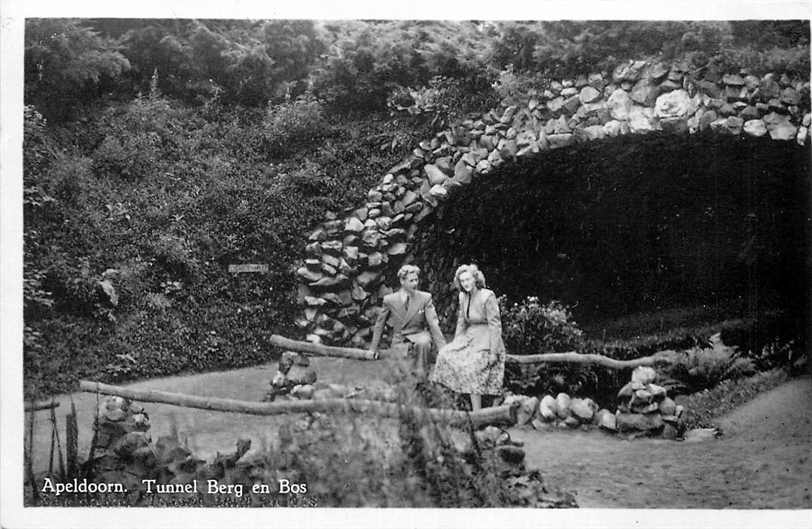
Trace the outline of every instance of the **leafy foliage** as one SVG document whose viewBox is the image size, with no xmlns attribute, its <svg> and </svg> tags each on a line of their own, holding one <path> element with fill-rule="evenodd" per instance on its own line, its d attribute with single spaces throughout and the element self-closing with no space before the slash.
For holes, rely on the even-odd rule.
<svg viewBox="0 0 812 529">
<path fill-rule="evenodd" d="M 375 180 L 427 134 L 425 124 L 406 116 L 395 122 L 381 115 L 335 123 L 321 142 L 279 143 L 285 154 L 271 163 L 263 112 L 232 108 L 214 100 L 196 110 L 164 97 L 156 87 L 149 93 L 90 115 L 86 123 L 56 124 L 42 120 L 33 110 L 28 113 L 26 144 L 31 160 L 26 176 L 25 243 L 26 313 L 25 380 L 35 394 L 69 389 L 78 377 L 117 381 L 195 370 L 243 366 L 267 361 L 270 333 L 294 334 L 295 278 L 289 266 L 299 255 L 307 228 L 321 219 L 326 209 L 339 210 L 357 202 Z M 94 303 L 104 301 L 93 288 L 108 268 L 118 272 L 110 278 L 119 295 L 114 324 Z M 316 117 L 327 118 L 316 102 L 289 103 L 284 124 L 305 123 L 298 111 L 314 109 Z M 267 262 L 269 274 L 235 275 L 227 273 L 229 263 Z M 104 143 L 113 140 L 132 149 L 127 157 L 113 158 Z"/>
<path fill-rule="evenodd" d="M 619 62 L 632 59 L 638 60 L 647 57 L 659 56 L 665 59 L 671 59 L 697 51 L 710 55 L 716 54 L 731 41 L 729 26 L 726 22 L 695 22 L 663 21 L 647 23 L 628 21 L 600 22 L 594 21 L 564 21 L 558 22 L 541 22 L 542 34 L 533 51 L 536 69 L 555 75 L 573 75 L 587 71 L 611 70 Z"/>
<path fill-rule="evenodd" d="M 696 68 L 748 67 L 757 72 L 776 69 L 805 77 L 808 67 L 809 25 L 803 21 L 529 21 L 474 22 L 470 21 L 358 21 L 324 22 L 301 20 L 154 20 L 100 19 L 84 20 L 36 19 L 29 21 L 26 34 L 26 101 L 41 106 L 47 116 L 64 118 L 69 105 L 107 95 L 126 100 L 147 88 L 156 69 L 160 77 L 160 89 L 169 96 L 200 104 L 217 95 L 224 103 L 255 107 L 292 100 L 308 91 L 335 111 L 383 110 L 390 96 L 408 89 L 434 91 L 437 77 L 455 82 L 466 95 L 489 96 L 500 72 L 510 69 L 521 75 L 557 77 L 612 70 L 620 61 L 646 58 L 685 59 Z"/>
<path fill-rule="evenodd" d="M 574 320 L 570 308 L 554 300 L 543 305 L 536 296 L 527 297 L 522 301 L 509 306 L 506 296 L 499 297 L 503 336 L 509 354 L 540 354 L 575 350 L 581 353 L 586 347 L 585 335 Z M 574 395 L 590 396 L 604 403 L 611 397 L 612 389 L 620 382 L 615 371 L 596 366 L 563 363 L 531 365 L 511 364 L 506 365 L 506 387 L 515 393 L 531 395 L 554 394 L 564 392 Z"/>
<path fill-rule="evenodd" d="M 538 297 L 531 296 L 519 303 L 508 305 L 506 296 L 501 296 L 499 300 L 502 319 L 503 336 L 507 349 L 513 354 L 537 354 L 572 350 L 583 344 L 583 333 L 572 319 L 572 314 L 568 307 L 554 300 L 542 305 Z"/>
<path fill-rule="evenodd" d="M 742 356 L 738 353 L 737 348 L 725 345 L 719 340 L 717 334 L 717 339 L 712 339 L 712 347 L 695 347 L 683 352 L 673 354 L 673 360 L 668 366 L 666 373 L 668 377 L 681 383 L 691 393 L 700 390 L 714 387 L 723 380 L 732 379 L 754 374 L 756 370 L 755 363 L 750 359 Z"/>
<path fill-rule="evenodd" d="M 343 24 L 329 24 L 325 27 L 330 48 L 326 60 L 312 72 L 314 92 L 333 106 L 341 109 L 370 107 L 383 108 L 390 93 L 397 89 L 425 85 L 435 76 L 444 76 L 464 80 L 469 86 L 482 85 L 482 79 L 488 79 L 487 56 L 478 26 L 468 22 L 455 23 L 420 21 L 386 22 L 358 22 Z"/>
<path fill-rule="evenodd" d="M 307 97 L 300 97 L 293 101 L 275 105 L 269 105 L 265 119 L 263 123 L 265 136 L 272 156 L 286 155 L 294 151 L 309 147 L 330 133 L 330 127 L 325 117 L 322 105 L 317 101 Z"/>
<path fill-rule="evenodd" d="M 437 129 L 445 128 L 454 121 L 473 111 L 494 106 L 498 103 L 491 90 L 467 90 L 460 80 L 443 76 L 434 76 L 429 80 L 428 85 L 417 88 L 395 88 L 387 98 L 387 106 L 392 113 L 407 113 L 411 115 L 424 115 L 431 118 L 431 126 Z"/>
<path fill-rule="evenodd" d="M 354 22 L 106 19 L 84 20 L 28 19 L 25 40 L 24 221 L 25 371 L 27 390 L 33 394 L 67 390 L 78 377 L 115 381 L 195 370 L 242 366 L 267 361 L 267 338 L 272 332 L 293 333 L 295 279 L 290 264 L 301 255 L 304 233 L 329 210 L 337 212 L 357 204 L 376 180 L 437 128 L 467 113 L 492 107 L 497 99 L 537 86 L 540 76 L 612 67 L 612 60 L 684 51 L 715 65 L 745 59 L 756 71 L 766 65 L 802 73 L 808 41 L 791 23 L 770 26 L 782 48 L 770 48 L 771 38 L 755 39 L 757 31 L 723 23 L 553 23 L 398 21 L 358 21 Z M 224 271 L 230 263 L 267 262 L 270 274 L 233 276 Z M 106 305 L 97 285 L 108 269 L 121 299 L 114 309 Z M 577 338 L 573 333 L 552 338 L 537 335 L 526 347 L 560 347 Z M 652 343 L 612 348 L 612 354 L 631 356 Z M 386 116 L 387 101 L 396 112 Z M 583 375 L 584 387 L 595 377 Z M 610 252 L 597 248 L 602 260 Z"/>
<path fill-rule="evenodd" d="M 25 36 L 25 100 L 62 117 L 78 102 L 85 101 L 98 95 L 97 90 L 107 81 L 114 80 L 131 67 L 127 58 L 117 51 L 111 41 L 102 37 L 98 33 L 76 21 L 52 19 L 27 19 Z"/>
</svg>

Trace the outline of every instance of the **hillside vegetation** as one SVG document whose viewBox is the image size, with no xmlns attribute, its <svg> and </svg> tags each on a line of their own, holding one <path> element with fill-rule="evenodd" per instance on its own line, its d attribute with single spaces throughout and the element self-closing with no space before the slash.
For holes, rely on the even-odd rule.
<svg viewBox="0 0 812 529">
<path fill-rule="evenodd" d="M 374 182 L 418 143 L 459 117 L 489 109 L 506 95 L 540 78 L 613 68 L 617 62 L 633 58 L 685 59 L 695 68 L 724 71 L 745 67 L 756 73 L 773 71 L 807 79 L 809 70 L 809 24 L 795 21 L 749 22 L 372 22 L 28 19 L 25 38 L 24 232 L 25 389 L 28 398 L 72 389 L 79 377 L 111 382 L 189 371 L 243 366 L 269 361 L 271 333 L 295 334 L 295 280 L 291 266 L 304 244 L 305 227 L 358 202 Z M 228 264 L 268 263 L 268 274 L 230 274 Z"/>
</svg>

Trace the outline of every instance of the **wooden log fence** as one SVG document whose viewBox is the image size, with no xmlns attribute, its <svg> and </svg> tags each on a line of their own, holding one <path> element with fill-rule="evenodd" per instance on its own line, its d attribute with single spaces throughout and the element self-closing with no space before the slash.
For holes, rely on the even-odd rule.
<svg viewBox="0 0 812 529">
<path fill-rule="evenodd" d="M 292 340 L 279 335 L 273 334 L 270 339 L 270 343 L 280 348 L 288 350 L 320 356 L 347 358 L 361 360 L 375 360 L 379 358 L 377 354 L 367 350 L 357 348 L 353 348 L 330 346 L 308 342 Z"/>
<path fill-rule="evenodd" d="M 509 405 L 487 408 L 474 412 L 400 405 L 381 401 L 354 399 L 295 400 L 280 402 L 256 402 L 214 397 L 206 397 L 152 390 L 138 390 L 91 381 L 82 380 L 79 385 L 81 391 L 123 397 L 134 401 L 160 403 L 207 410 L 258 415 L 277 415 L 293 413 L 327 412 L 369 414 L 393 418 L 397 418 L 405 412 L 413 414 L 418 418 L 455 425 L 462 425 L 471 423 L 475 426 L 499 423 L 511 424 L 515 422 L 519 402 L 514 402 Z"/>
<path fill-rule="evenodd" d="M 641 366 L 653 366 L 659 364 L 668 363 L 672 362 L 671 357 L 667 354 L 671 351 L 661 351 L 650 356 L 627 360 L 619 360 L 596 354 L 584 354 L 571 351 L 560 353 L 550 353 L 531 355 L 507 355 L 506 361 L 518 364 L 563 363 L 595 364 L 617 369 L 629 368 L 633 368 Z"/>
<path fill-rule="evenodd" d="M 29 402 L 25 403 L 24 408 L 24 412 L 31 412 L 36 411 L 53 409 L 59 407 L 61 403 L 54 401 L 41 401 L 39 402 Z"/>
<path fill-rule="evenodd" d="M 596 354 L 583 354 L 570 351 L 561 353 L 550 353 L 530 355 L 506 355 L 506 362 L 520 364 L 565 363 L 596 364 L 615 369 L 632 368 L 642 366 L 652 366 L 657 364 L 670 362 L 669 351 L 661 351 L 650 356 L 627 360 L 619 360 Z M 376 360 L 381 357 L 370 351 L 358 348 L 336 347 L 289 339 L 279 335 L 272 335 L 270 341 L 273 345 L 288 350 L 295 351 L 317 356 L 339 357 L 364 360 Z"/>
</svg>

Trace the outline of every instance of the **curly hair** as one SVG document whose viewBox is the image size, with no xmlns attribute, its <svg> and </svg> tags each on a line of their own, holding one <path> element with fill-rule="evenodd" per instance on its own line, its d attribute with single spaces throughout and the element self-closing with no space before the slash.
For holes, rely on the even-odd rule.
<svg viewBox="0 0 812 529">
<path fill-rule="evenodd" d="M 419 277 L 420 273 L 420 268 L 414 265 L 406 264 L 401 267 L 398 271 L 397 276 L 400 281 L 403 281 L 409 274 L 414 273 Z"/>
<path fill-rule="evenodd" d="M 454 278 L 454 286 L 461 291 L 463 290 L 459 280 L 460 275 L 465 272 L 469 272 L 473 277 L 478 288 L 485 288 L 486 286 L 485 276 L 479 269 L 477 265 L 473 264 L 462 265 L 457 268 Z"/>
</svg>

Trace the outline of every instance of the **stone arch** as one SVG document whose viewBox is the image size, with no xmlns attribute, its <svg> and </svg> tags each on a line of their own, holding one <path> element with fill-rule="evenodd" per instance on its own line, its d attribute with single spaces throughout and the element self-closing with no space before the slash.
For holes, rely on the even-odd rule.
<svg viewBox="0 0 812 529">
<path fill-rule="evenodd" d="M 771 73 L 758 77 L 745 70 L 724 75 L 707 74 L 691 71 L 685 63 L 632 61 L 618 65 L 612 73 L 595 73 L 562 80 L 553 80 L 537 91 L 506 100 L 477 119 L 466 119 L 422 142 L 368 192 L 366 203 L 341 215 L 331 213 L 309 234 L 303 261 L 297 264 L 298 302 L 305 308 L 295 324 L 313 341 L 360 346 L 368 342 L 382 296 L 391 291 L 387 283 L 400 265 L 412 261 L 415 237 L 432 212 L 450 196 L 479 176 L 488 174 L 516 160 L 531 159 L 574 144 L 630 134 L 645 134 L 656 131 L 669 134 L 691 134 L 708 131 L 729 136 L 769 137 L 777 141 L 793 141 L 806 146 L 810 135 L 809 82 Z"/>
</svg>

